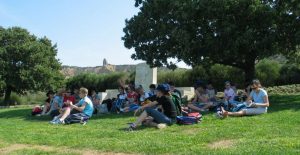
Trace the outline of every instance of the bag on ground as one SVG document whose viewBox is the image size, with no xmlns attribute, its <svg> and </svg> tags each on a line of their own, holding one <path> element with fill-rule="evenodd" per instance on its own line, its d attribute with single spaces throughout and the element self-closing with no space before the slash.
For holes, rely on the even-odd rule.
<svg viewBox="0 0 300 155">
<path fill-rule="evenodd" d="M 188 125 L 200 123 L 202 119 L 202 115 L 198 112 L 191 112 L 193 113 L 189 113 L 185 116 L 177 116 L 176 118 L 177 124 L 184 125 Z"/>
</svg>

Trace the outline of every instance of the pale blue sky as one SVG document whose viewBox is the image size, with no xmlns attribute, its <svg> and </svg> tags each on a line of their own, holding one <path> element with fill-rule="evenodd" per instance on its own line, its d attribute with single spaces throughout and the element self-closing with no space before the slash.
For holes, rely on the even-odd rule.
<svg viewBox="0 0 300 155">
<path fill-rule="evenodd" d="M 134 8 L 134 0 L 0 0 L 0 26 L 6 27 L 19 26 L 25 28 L 39 37 L 46 36 L 58 45 L 58 57 L 63 65 L 88 66 L 101 66 L 104 58 L 106 58 L 110 64 L 136 64 L 142 61 L 135 61 L 130 58 L 133 51 L 125 48 L 121 39 L 124 34 L 123 29 L 125 25 L 125 18 L 129 19 L 139 11 L 138 8 Z M 178 65 L 184 67 L 183 62 Z"/>
</svg>

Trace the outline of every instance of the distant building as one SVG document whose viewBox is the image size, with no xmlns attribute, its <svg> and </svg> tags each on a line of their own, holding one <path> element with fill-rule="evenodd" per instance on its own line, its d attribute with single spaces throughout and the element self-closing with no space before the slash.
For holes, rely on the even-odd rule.
<svg viewBox="0 0 300 155">
<path fill-rule="evenodd" d="M 103 66 L 109 65 L 108 64 L 108 63 L 106 59 L 104 57 L 103 62 Z"/>
</svg>

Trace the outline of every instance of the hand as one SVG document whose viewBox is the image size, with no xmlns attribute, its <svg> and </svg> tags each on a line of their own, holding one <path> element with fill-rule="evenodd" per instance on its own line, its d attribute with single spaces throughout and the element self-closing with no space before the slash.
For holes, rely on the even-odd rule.
<svg viewBox="0 0 300 155">
<path fill-rule="evenodd" d="M 253 102 L 251 105 L 252 108 L 256 108 L 257 106 L 258 105 Z"/>
</svg>

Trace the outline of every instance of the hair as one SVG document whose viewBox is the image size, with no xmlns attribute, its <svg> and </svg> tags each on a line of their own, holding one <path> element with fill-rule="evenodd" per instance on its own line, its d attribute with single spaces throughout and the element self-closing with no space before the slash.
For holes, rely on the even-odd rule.
<svg viewBox="0 0 300 155">
<path fill-rule="evenodd" d="M 258 86 L 260 89 L 262 87 L 260 81 L 258 79 L 254 79 L 252 82 L 252 84 L 254 84 Z"/>
<path fill-rule="evenodd" d="M 231 85 L 231 82 L 230 81 L 226 81 L 225 84 L 226 86 L 227 84 Z"/>
<path fill-rule="evenodd" d="M 171 86 L 175 86 L 174 82 L 173 81 L 169 81 L 168 84 Z"/>
<path fill-rule="evenodd" d="M 79 92 L 80 90 L 80 93 L 87 95 L 88 93 L 88 89 L 86 88 L 80 88 Z"/>
<path fill-rule="evenodd" d="M 59 90 L 58 88 L 57 95 L 62 96 L 65 91 L 65 89 L 64 88 L 60 88 Z"/>
<path fill-rule="evenodd" d="M 156 85 L 154 84 L 150 84 L 149 88 L 151 88 L 155 89 L 156 87 Z"/>
</svg>

